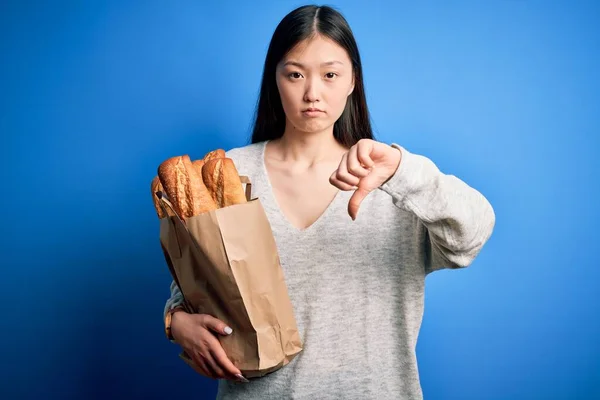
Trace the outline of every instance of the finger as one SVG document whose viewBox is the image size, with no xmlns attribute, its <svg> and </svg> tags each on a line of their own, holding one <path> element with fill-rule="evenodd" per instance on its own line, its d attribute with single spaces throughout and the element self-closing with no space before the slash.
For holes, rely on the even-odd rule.
<svg viewBox="0 0 600 400">
<path fill-rule="evenodd" d="M 194 364 L 190 366 L 195 370 L 202 375 L 212 379 L 226 379 L 238 382 L 241 380 L 237 377 L 233 377 L 225 376 L 216 372 L 209 361 L 206 361 L 200 356 L 194 359 Z M 243 381 L 248 382 L 244 377 Z"/>
<path fill-rule="evenodd" d="M 209 364 L 202 360 L 200 363 L 201 366 L 197 367 L 196 368 L 200 370 L 202 374 L 211 379 L 218 379 L 218 376 L 215 371 L 211 368 Z"/>
<path fill-rule="evenodd" d="M 364 165 L 368 170 L 374 166 L 374 163 L 370 156 L 374 148 L 374 145 L 372 141 L 359 141 L 356 146 L 357 148 L 357 158 L 360 164 Z"/>
<path fill-rule="evenodd" d="M 205 363 L 202 357 L 198 355 L 194 355 L 191 359 L 192 362 L 188 364 L 198 373 L 206 377 L 213 379 L 217 379 L 215 372 Z"/>
<path fill-rule="evenodd" d="M 340 181 L 336 178 L 337 171 L 335 171 L 331 176 L 329 180 L 330 184 L 331 184 L 341 190 L 348 191 L 352 190 L 356 190 L 357 187 Z"/>
<path fill-rule="evenodd" d="M 225 352 L 219 340 L 215 336 L 211 335 L 207 340 L 208 349 L 208 353 L 205 358 L 218 377 L 222 379 L 228 379 L 236 381 L 247 381 L 242 375 L 240 370 L 234 365 Z"/>
<path fill-rule="evenodd" d="M 224 372 L 223 370 L 218 364 L 214 358 L 210 349 L 207 353 L 202 356 L 206 364 L 214 373 L 217 379 L 222 378 L 224 378 Z"/>
<path fill-rule="evenodd" d="M 242 375 L 240 370 L 234 366 L 230 359 L 229 359 L 221 346 L 217 346 L 212 348 L 211 349 L 211 354 L 213 358 L 221 368 L 224 372 L 223 378 L 227 379 L 238 380 Z"/>
<path fill-rule="evenodd" d="M 360 180 L 360 178 L 349 173 L 347 167 L 348 152 L 343 156 L 335 176 L 337 180 L 348 185 L 353 186 L 357 186 Z"/>
<path fill-rule="evenodd" d="M 350 149 L 348 153 L 347 162 L 347 169 L 349 173 L 357 177 L 361 178 L 366 176 L 369 174 L 369 170 L 362 165 L 360 161 L 358 156 L 358 152 L 361 147 L 357 145 L 353 145 Z"/>
<path fill-rule="evenodd" d="M 211 343 L 210 351 L 212 356 L 216 361 L 221 369 L 227 371 L 230 375 L 234 376 L 242 373 L 231 361 L 228 357 L 219 341 L 215 339 L 215 343 Z"/>
<path fill-rule="evenodd" d="M 208 314 L 202 314 L 201 323 L 208 329 L 216 333 L 223 335 L 228 335 L 232 333 L 232 328 L 228 327 L 226 323 Z"/>
<path fill-rule="evenodd" d="M 348 212 L 352 219 L 355 220 L 357 216 L 360 206 L 362 202 L 370 192 L 369 190 L 364 188 L 359 187 L 350 198 L 348 206 Z"/>
</svg>

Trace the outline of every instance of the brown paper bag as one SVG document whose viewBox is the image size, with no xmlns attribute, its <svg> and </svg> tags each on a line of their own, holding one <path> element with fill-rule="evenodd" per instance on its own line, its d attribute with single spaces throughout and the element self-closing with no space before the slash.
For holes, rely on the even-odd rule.
<svg viewBox="0 0 600 400">
<path fill-rule="evenodd" d="M 228 206 L 183 220 L 178 215 L 160 219 L 160 240 L 171 275 L 181 290 L 187 312 L 209 314 L 223 321 L 234 330 L 229 336 L 217 335 L 231 362 L 248 378 L 264 376 L 288 364 L 303 349 L 271 228 L 259 199 L 250 199 L 251 185 L 247 177 L 241 177 L 246 186 L 247 203 Z M 158 195 L 164 208 L 169 208 L 177 215 L 163 192 Z M 179 356 L 192 367 L 194 361 L 183 351 Z"/>
</svg>

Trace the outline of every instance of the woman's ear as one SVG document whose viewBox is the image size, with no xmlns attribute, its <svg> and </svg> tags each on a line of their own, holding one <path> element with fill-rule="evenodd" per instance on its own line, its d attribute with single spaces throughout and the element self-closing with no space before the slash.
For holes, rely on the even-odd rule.
<svg viewBox="0 0 600 400">
<path fill-rule="evenodd" d="M 351 87 L 347 96 L 350 96 L 352 93 L 354 89 L 355 85 L 355 80 L 353 76 L 353 78 Z"/>
</svg>

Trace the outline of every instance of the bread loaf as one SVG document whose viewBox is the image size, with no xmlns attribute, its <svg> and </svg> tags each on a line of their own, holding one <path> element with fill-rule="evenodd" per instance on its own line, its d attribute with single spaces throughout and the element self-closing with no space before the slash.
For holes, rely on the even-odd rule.
<svg viewBox="0 0 600 400">
<path fill-rule="evenodd" d="M 202 160 L 205 164 L 208 161 L 215 159 L 221 158 L 225 158 L 226 154 L 224 150 L 222 149 L 217 149 L 206 153 Z"/>
<path fill-rule="evenodd" d="M 198 172 L 201 177 L 202 175 L 202 167 L 204 166 L 205 162 L 215 159 L 221 158 L 225 158 L 226 154 L 224 150 L 222 149 L 216 149 L 205 154 L 205 156 L 201 159 L 196 160 L 192 161 L 193 166 L 195 167 Z"/>
<path fill-rule="evenodd" d="M 155 194 L 159 191 L 164 193 L 164 189 L 161 184 L 158 176 L 155 176 L 151 183 L 151 193 L 153 200 L 154 205 L 159 219 L 165 218 L 168 215 L 171 216 L 173 215 L 172 211 L 166 206 L 167 215 L 166 215 L 161 207 L 159 198 Z"/>
<path fill-rule="evenodd" d="M 196 170 L 199 176 L 202 177 L 202 168 L 204 164 L 204 160 L 196 160 L 192 161 L 192 163 L 193 166 Z"/>
<path fill-rule="evenodd" d="M 245 203 L 246 199 L 242 184 L 233 160 L 226 158 L 217 158 L 205 162 L 202 168 L 202 176 L 204 183 L 211 194 L 214 201 L 219 208 L 225 207 L 236 204 Z"/>
<path fill-rule="evenodd" d="M 201 176 L 193 165 L 188 155 L 171 157 L 159 165 L 158 170 L 158 176 L 166 194 L 178 215 L 183 218 L 188 218 L 217 208 L 213 198 L 204 184 Z"/>
</svg>

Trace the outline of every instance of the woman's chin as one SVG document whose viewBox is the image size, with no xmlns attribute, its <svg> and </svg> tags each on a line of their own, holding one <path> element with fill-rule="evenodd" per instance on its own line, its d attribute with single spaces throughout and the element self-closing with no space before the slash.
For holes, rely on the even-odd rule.
<svg viewBox="0 0 600 400">
<path fill-rule="evenodd" d="M 295 125 L 297 129 L 308 134 L 316 134 L 327 130 L 332 125 L 322 122 L 324 121 L 307 121 L 309 122 L 300 123 Z"/>
</svg>

